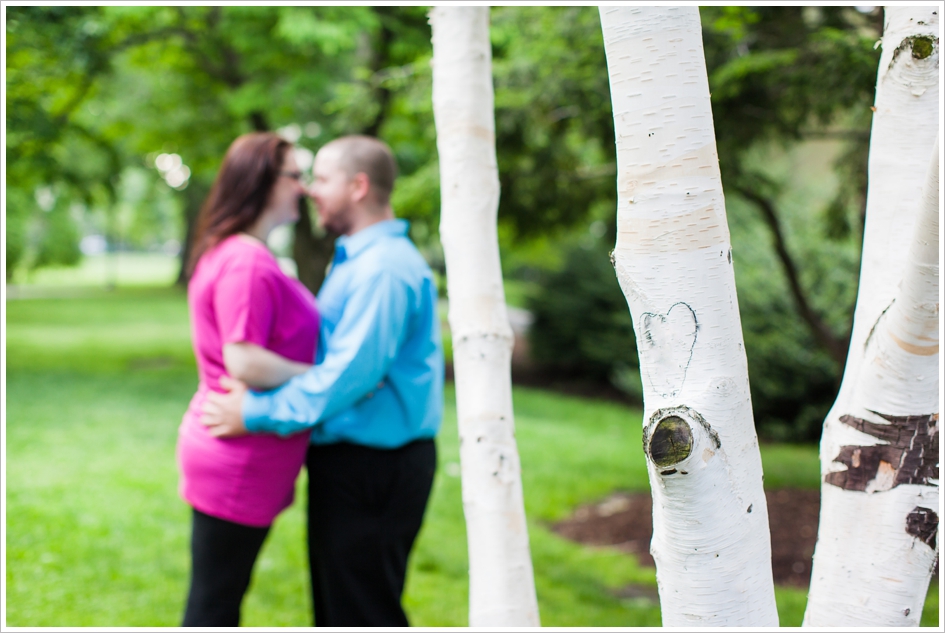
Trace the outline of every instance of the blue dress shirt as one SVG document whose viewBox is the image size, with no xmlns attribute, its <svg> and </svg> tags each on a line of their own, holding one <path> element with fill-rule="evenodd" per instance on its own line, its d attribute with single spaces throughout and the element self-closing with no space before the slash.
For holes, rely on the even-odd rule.
<svg viewBox="0 0 945 633">
<path fill-rule="evenodd" d="M 332 268 L 317 296 L 322 325 L 315 366 L 273 391 L 246 394 L 241 408 L 247 430 L 254 433 L 273 432 L 282 436 L 311 429 L 312 444 L 350 443 L 378 448 L 397 448 L 415 440 L 435 437 L 442 419 L 444 362 L 437 308 L 437 289 L 431 270 L 407 236 L 408 224 L 402 220 L 385 220 L 336 241 Z"/>
</svg>

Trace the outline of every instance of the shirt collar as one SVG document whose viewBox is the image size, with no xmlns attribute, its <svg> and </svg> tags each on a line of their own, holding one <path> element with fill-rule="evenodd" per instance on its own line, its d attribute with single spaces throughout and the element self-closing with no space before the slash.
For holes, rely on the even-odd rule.
<svg viewBox="0 0 945 633">
<path fill-rule="evenodd" d="M 335 243 L 334 260 L 335 264 L 355 257 L 361 252 L 382 238 L 387 237 L 406 236 L 409 228 L 409 223 L 402 219 L 392 219 L 378 222 L 351 235 L 339 237 Z"/>
</svg>

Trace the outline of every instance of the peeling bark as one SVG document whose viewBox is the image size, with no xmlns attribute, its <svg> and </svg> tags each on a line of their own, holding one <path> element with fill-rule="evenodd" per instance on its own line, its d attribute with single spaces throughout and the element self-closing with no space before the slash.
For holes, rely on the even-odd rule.
<svg viewBox="0 0 945 633">
<path fill-rule="evenodd" d="M 936 539 L 939 521 L 937 513 L 931 509 L 917 506 L 907 517 L 906 524 L 906 532 L 922 541 L 935 551 L 937 547 Z"/>
<path fill-rule="evenodd" d="M 847 470 L 827 473 L 824 479 L 826 483 L 848 490 L 869 491 L 888 490 L 902 484 L 930 485 L 930 480 L 939 480 L 939 453 L 938 414 L 911 416 L 877 415 L 886 420 L 889 424 L 879 424 L 849 415 L 840 416 L 841 422 L 864 433 L 888 443 L 868 446 L 843 446 L 839 454 L 833 461 L 848 466 Z"/>
</svg>

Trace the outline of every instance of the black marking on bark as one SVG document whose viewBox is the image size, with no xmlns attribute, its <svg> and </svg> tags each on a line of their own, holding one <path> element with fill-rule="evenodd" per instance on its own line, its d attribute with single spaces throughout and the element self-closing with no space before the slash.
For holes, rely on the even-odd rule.
<svg viewBox="0 0 945 633">
<path fill-rule="evenodd" d="M 663 476 L 674 474 L 678 471 L 675 469 L 668 469 L 670 470 L 661 471 L 661 475 L 665 475 Z"/>
<path fill-rule="evenodd" d="M 616 267 L 615 252 L 613 250 L 609 252 L 609 258 L 612 265 L 612 266 Z"/>
<path fill-rule="evenodd" d="M 895 298 L 889 305 L 883 310 L 871 328 L 869 333 L 864 342 L 864 350 L 868 349 L 870 342 L 877 327 L 887 312 L 892 306 L 895 302 Z"/>
<path fill-rule="evenodd" d="M 649 445 L 649 453 L 652 460 L 657 466 L 664 467 L 673 465 L 682 461 L 691 454 L 693 443 L 692 431 L 688 423 L 682 418 L 675 416 L 669 416 L 659 421 L 654 430 Z M 662 473 L 667 475 L 669 470 Z M 674 468 L 671 472 L 676 472 Z"/>
<path fill-rule="evenodd" d="M 747 513 L 751 513 L 753 508 L 753 504 L 751 504 L 748 506 Z"/>
<path fill-rule="evenodd" d="M 937 513 L 931 509 L 917 506 L 907 515 L 906 522 L 906 532 L 922 541 L 934 550 L 936 547 L 936 542 L 939 519 Z"/>
<path fill-rule="evenodd" d="M 727 255 L 728 263 L 731 264 L 732 262 L 732 251 L 731 247 L 728 251 L 728 257 Z"/>
<path fill-rule="evenodd" d="M 879 475 L 893 479 L 885 490 L 904 484 L 933 485 L 930 480 L 939 480 L 939 441 L 938 414 L 907 416 L 893 416 L 872 412 L 889 421 L 889 424 L 879 424 L 848 415 L 841 416 L 839 421 L 860 431 L 888 443 L 869 446 L 843 446 L 833 461 L 846 465 L 847 470 L 828 473 L 825 477 L 825 482 L 847 490 L 864 491 Z"/>
<path fill-rule="evenodd" d="M 907 50 L 911 51 L 912 58 L 919 60 L 925 59 L 931 56 L 938 47 L 939 42 L 939 38 L 928 35 L 918 35 L 904 38 L 898 47 L 894 50 L 892 58 L 889 65 L 889 69 L 895 64 L 900 54 Z"/>
</svg>

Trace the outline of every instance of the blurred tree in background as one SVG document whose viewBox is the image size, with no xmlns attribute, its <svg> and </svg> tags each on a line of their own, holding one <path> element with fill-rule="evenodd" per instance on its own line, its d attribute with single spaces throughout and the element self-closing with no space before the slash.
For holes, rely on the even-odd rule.
<svg viewBox="0 0 945 633">
<path fill-rule="evenodd" d="M 435 270 L 444 271 L 438 237 L 439 183 L 431 100 L 430 33 L 424 7 L 70 7 L 9 7 L 7 11 L 7 280 L 14 271 L 76 262 L 80 237 L 97 236 L 110 249 L 187 248 L 189 229 L 229 143 L 242 132 L 275 129 L 310 153 L 341 133 L 377 134 L 392 146 L 402 172 L 392 199 L 397 214 L 412 221 L 412 236 Z M 869 118 L 879 52 L 873 49 L 881 28 L 881 11 L 864 14 L 852 7 L 711 7 L 702 9 L 705 47 L 721 165 L 736 260 L 736 275 L 757 420 L 763 434 L 805 440 L 816 436 L 842 370 L 856 287 L 864 201 Z M 505 278 L 528 284 L 534 317 L 532 354 L 551 371 L 615 383 L 637 397 L 636 359 L 628 313 L 606 255 L 615 238 L 615 153 L 608 76 L 596 7 L 497 7 L 492 9 L 497 149 L 502 190 L 498 217 Z M 302 281 L 316 289 L 330 255 L 331 241 L 304 215 L 281 255 L 294 255 Z"/>
<path fill-rule="evenodd" d="M 111 248 L 129 243 L 128 227 L 117 221 L 119 183 L 146 169 L 151 183 L 133 203 L 135 215 L 152 214 L 161 207 L 158 199 L 175 190 L 181 193 L 171 196 L 178 208 L 171 234 L 188 246 L 189 229 L 229 143 L 241 133 L 284 126 L 300 145 L 316 145 L 336 132 L 323 117 L 339 97 L 364 51 L 365 39 L 376 22 L 370 8 L 224 7 L 12 7 L 7 15 L 8 89 L 8 163 L 32 179 L 8 178 L 8 186 L 30 191 L 40 184 L 58 196 L 81 202 L 88 216 L 105 215 L 104 233 Z M 330 121 L 343 130 L 355 116 L 347 113 Z M 156 165 L 158 156 L 171 157 Z"/>
</svg>

